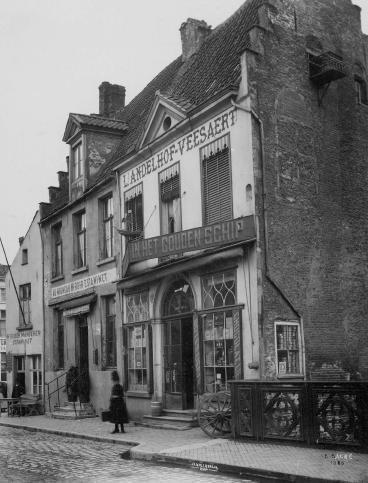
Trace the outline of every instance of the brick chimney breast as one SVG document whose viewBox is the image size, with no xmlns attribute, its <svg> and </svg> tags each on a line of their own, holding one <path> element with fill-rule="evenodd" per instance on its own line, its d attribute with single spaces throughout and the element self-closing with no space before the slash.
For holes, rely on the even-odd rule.
<svg viewBox="0 0 368 483">
<path fill-rule="evenodd" d="M 99 88 L 99 114 L 104 117 L 113 118 L 115 117 L 116 112 L 124 108 L 125 106 L 125 95 L 126 91 L 125 87 L 115 84 L 111 84 L 105 81 L 100 84 Z"/>
<path fill-rule="evenodd" d="M 182 45 L 182 57 L 183 61 L 187 61 L 193 54 L 197 52 L 204 41 L 208 36 L 211 32 L 211 27 L 207 25 L 206 21 L 188 18 L 186 22 L 182 23 L 180 29 Z"/>
</svg>

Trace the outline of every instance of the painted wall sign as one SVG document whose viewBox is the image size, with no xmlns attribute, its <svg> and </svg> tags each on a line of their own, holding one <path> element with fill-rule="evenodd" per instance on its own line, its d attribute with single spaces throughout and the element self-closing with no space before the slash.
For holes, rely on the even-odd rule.
<svg viewBox="0 0 368 483">
<path fill-rule="evenodd" d="M 51 289 L 51 298 L 53 298 L 75 293 L 86 289 L 116 281 L 116 268 L 103 272 L 98 273 L 82 279 L 55 287 Z"/>
<path fill-rule="evenodd" d="M 232 108 L 186 135 L 180 138 L 172 144 L 159 152 L 149 159 L 121 175 L 121 188 L 125 189 L 142 180 L 143 178 L 167 165 L 177 161 L 185 153 L 204 144 L 214 140 L 229 130 L 236 122 L 236 109 Z"/>
<path fill-rule="evenodd" d="M 6 351 L 6 338 L 0 338 L 0 351 L 1 353 L 5 353 Z"/>
<path fill-rule="evenodd" d="M 127 250 L 129 262 L 131 263 L 154 258 L 158 258 L 179 253 L 209 248 L 224 245 L 231 244 L 242 241 L 250 241 L 256 238 L 253 215 L 206 226 L 191 229 L 171 234 L 140 240 L 131 241 L 128 244 Z"/>
<path fill-rule="evenodd" d="M 7 334 L 6 338 L 7 340 L 7 344 L 10 345 L 14 346 L 24 344 L 31 344 L 34 337 L 35 338 L 41 337 L 41 330 L 25 330 L 27 331 L 23 331 L 15 333 Z"/>
</svg>

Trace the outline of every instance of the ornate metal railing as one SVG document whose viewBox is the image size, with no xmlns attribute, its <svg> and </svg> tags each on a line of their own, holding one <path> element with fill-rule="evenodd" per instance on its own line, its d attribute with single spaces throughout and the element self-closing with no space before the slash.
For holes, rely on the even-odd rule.
<svg viewBox="0 0 368 483">
<path fill-rule="evenodd" d="M 295 381 L 291 382 L 245 381 L 231 381 L 232 431 L 234 437 L 252 438 L 258 440 L 280 440 L 298 442 L 308 444 L 345 445 L 361 447 L 368 447 L 368 382 L 364 381 L 344 382 L 330 382 L 311 381 L 307 382 Z"/>
<path fill-rule="evenodd" d="M 45 387 L 47 396 L 49 410 L 51 414 L 51 400 L 54 395 L 56 395 L 57 403 L 58 406 L 60 406 L 60 391 L 64 389 L 66 385 L 66 376 L 67 372 L 63 372 L 63 373 L 59 375 L 53 379 L 47 382 L 45 382 Z"/>
</svg>

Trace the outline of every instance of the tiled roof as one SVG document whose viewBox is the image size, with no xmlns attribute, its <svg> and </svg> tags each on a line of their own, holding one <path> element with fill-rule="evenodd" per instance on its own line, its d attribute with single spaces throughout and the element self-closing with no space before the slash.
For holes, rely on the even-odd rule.
<svg viewBox="0 0 368 483">
<path fill-rule="evenodd" d="M 112 160 L 109 164 L 111 166 L 127 154 L 135 150 L 154 100 L 156 91 L 159 90 L 162 95 L 171 99 L 186 110 L 196 107 L 227 88 L 239 86 L 240 78 L 240 55 L 250 44 L 248 32 L 250 28 L 258 23 L 258 7 L 266 2 L 262 0 L 248 0 L 228 19 L 213 30 L 195 54 L 185 62 L 179 57 L 154 78 L 122 111 L 118 117 L 127 123 L 130 131 L 125 135 Z"/>
<path fill-rule="evenodd" d="M 268 2 L 264 0 L 247 0 L 232 16 L 212 31 L 203 43 L 197 52 L 183 63 L 181 55 L 166 67 L 128 104 L 116 114 L 116 119 L 109 119 L 94 115 L 71 114 L 80 124 L 103 127 L 114 127 L 122 131 L 122 139 L 110 161 L 104 166 L 95 181 L 95 185 L 103 180 L 123 158 L 137 150 L 151 109 L 154 102 L 157 90 L 163 96 L 171 100 L 187 112 L 195 108 L 228 88 L 233 88 L 239 85 L 241 72 L 240 61 L 240 55 L 245 49 L 250 47 L 248 30 L 258 23 L 258 8 L 263 4 Z M 50 207 L 49 214 L 68 202 L 64 199 L 59 205 Z M 93 190 L 93 185 L 88 188 Z"/>
<path fill-rule="evenodd" d="M 84 126 L 102 127 L 105 128 L 114 129 L 122 131 L 126 130 L 127 126 L 125 122 L 121 120 L 117 119 L 104 118 L 98 115 L 88 115 L 73 113 L 70 115 L 80 124 Z"/>
<path fill-rule="evenodd" d="M 5 277 L 6 274 L 8 270 L 8 266 L 6 265 L 4 265 L 0 264 L 0 277 Z"/>
</svg>

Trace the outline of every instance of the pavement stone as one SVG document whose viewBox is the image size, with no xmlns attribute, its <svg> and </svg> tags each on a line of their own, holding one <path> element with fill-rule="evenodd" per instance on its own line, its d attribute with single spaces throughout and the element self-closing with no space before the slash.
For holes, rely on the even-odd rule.
<svg viewBox="0 0 368 483">
<path fill-rule="evenodd" d="M 270 476 L 277 476 L 283 481 L 323 481 L 368 483 L 368 454 L 347 450 L 338 451 L 329 449 L 309 448 L 288 445 L 259 443 L 248 441 L 237 441 L 221 439 L 211 439 L 199 428 L 182 431 L 177 431 L 143 427 L 132 424 L 127 425 L 125 434 L 110 434 L 112 425 L 97 418 L 71 421 L 53 419 L 47 416 L 17 417 L 8 418 L 3 416 L 0 420 L 0 425 L 9 425 L 36 430 L 49 431 L 65 435 L 70 435 L 132 446 L 130 452 L 132 458 L 156 461 L 191 467 L 208 464 L 221 470 L 246 475 L 262 474 Z"/>
</svg>

